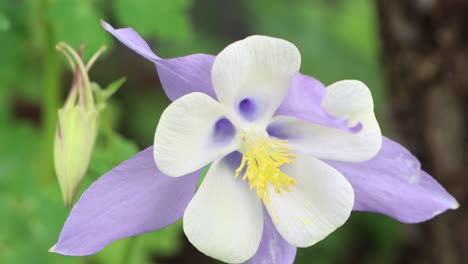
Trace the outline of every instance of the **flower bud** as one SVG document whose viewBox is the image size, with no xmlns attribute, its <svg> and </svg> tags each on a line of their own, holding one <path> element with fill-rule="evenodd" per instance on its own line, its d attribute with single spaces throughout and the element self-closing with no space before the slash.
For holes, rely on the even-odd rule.
<svg viewBox="0 0 468 264">
<path fill-rule="evenodd" d="M 63 107 L 58 112 L 58 121 L 54 146 L 54 160 L 55 168 L 62 194 L 64 202 L 67 207 L 71 205 L 88 168 L 98 131 L 99 112 L 94 101 L 93 94 L 87 72 L 97 57 L 105 48 L 100 49 L 90 60 L 86 66 L 81 59 L 81 46 L 79 54 L 73 50 L 70 46 L 64 43 L 59 43 L 56 48 L 64 53 L 74 73 L 73 81 L 70 93 Z"/>
<path fill-rule="evenodd" d="M 89 110 L 80 106 L 76 106 L 69 108 L 63 108 L 58 111 L 58 122 L 54 150 L 54 162 L 56 171 L 61 189 L 64 202 L 68 207 L 72 203 L 87 170 L 96 138 L 98 125 L 98 112 L 93 109 Z"/>
</svg>

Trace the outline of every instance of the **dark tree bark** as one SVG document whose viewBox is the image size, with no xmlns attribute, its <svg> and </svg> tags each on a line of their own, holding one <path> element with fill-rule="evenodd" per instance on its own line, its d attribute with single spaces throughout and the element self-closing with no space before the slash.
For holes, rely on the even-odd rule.
<svg viewBox="0 0 468 264">
<path fill-rule="evenodd" d="M 402 142 L 421 160 L 423 168 L 430 173 L 462 204 L 457 211 L 450 211 L 424 224 L 408 227 L 406 243 L 401 259 L 401 263 L 468 263 L 468 167 L 468 0 L 377 0 L 380 24 L 380 34 L 382 41 L 382 58 L 390 102 L 389 106 L 392 128 Z"/>
</svg>

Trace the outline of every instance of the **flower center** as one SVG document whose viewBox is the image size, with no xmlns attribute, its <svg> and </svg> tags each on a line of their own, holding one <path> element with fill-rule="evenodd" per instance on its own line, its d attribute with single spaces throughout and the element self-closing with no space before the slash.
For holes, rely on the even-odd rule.
<svg viewBox="0 0 468 264">
<path fill-rule="evenodd" d="M 276 193 L 282 195 L 282 190 L 290 191 L 289 185 L 295 185 L 296 181 L 281 171 L 280 168 L 283 164 L 293 164 L 296 155 L 289 153 L 290 149 L 286 146 L 287 140 L 272 139 L 268 137 L 255 135 L 248 138 L 244 132 L 240 136 L 243 142 L 243 158 L 240 165 L 236 171 L 236 178 L 245 170 L 242 180 L 248 179 L 251 191 L 254 187 L 258 196 L 265 204 L 270 204 L 270 200 L 269 183 L 273 186 Z"/>
</svg>

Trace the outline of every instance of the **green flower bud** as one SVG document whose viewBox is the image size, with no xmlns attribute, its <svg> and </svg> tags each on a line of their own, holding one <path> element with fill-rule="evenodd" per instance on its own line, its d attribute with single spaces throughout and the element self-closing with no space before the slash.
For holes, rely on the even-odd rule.
<svg viewBox="0 0 468 264">
<path fill-rule="evenodd" d="M 54 160 L 55 168 L 58 178 L 64 202 L 68 207 L 72 203 L 87 170 L 96 139 L 98 126 L 98 119 L 99 115 L 97 111 L 93 109 L 89 110 L 80 106 L 76 106 L 69 108 L 63 108 L 58 111 L 58 122 L 54 150 Z"/>
<path fill-rule="evenodd" d="M 101 48 L 90 60 L 86 66 L 83 62 L 80 55 L 83 47 L 80 47 L 79 54 L 73 50 L 70 46 L 64 43 L 58 43 L 57 49 L 63 52 L 74 72 L 74 76 L 71 91 L 63 107 L 58 112 L 58 121 L 54 146 L 54 160 L 55 168 L 62 194 L 64 202 L 67 207 L 71 205 L 88 168 L 98 132 L 99 118 L 99 113 L 94 100 L 90 81 L 87 72 L 99 55 L 105 48 Z"/>
</svg>

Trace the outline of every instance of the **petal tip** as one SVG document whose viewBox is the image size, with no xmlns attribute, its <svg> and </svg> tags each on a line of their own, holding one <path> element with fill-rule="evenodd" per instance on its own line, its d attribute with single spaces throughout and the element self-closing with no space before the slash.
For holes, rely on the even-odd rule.
<svg viewBox="0 0 468 264">
<path fill-rule="evenodd" d="M 101 26 L 106 30 L 109 31 L 114 30 L 114 28 L 112 26 L 102 19 L 100 21 Z"/>
<path fill-rule="evenodd" d="M 54 244 L 48 251 L 48 252 L 53 253 L 58 253 L 55 251 L 56 245 L 57 244 Z"/>
</svg>

